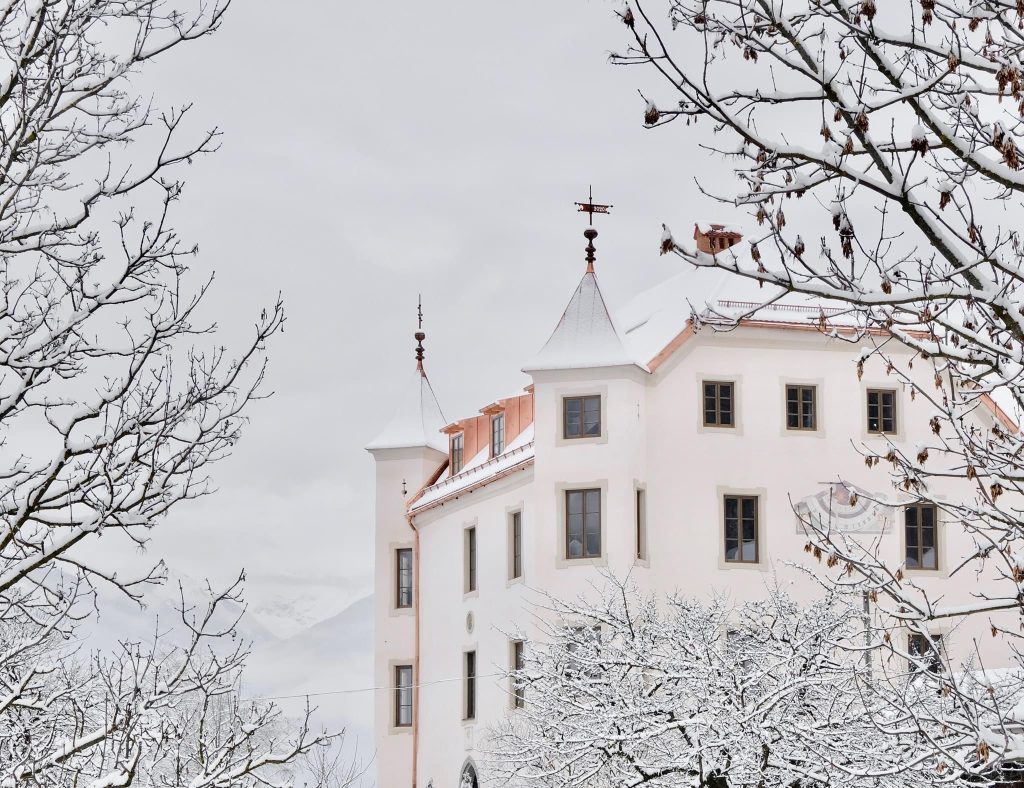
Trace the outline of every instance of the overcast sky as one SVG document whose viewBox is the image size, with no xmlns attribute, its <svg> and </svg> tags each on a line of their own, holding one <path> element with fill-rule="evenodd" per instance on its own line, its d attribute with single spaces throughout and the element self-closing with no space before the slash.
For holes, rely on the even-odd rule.
<svg viewBox="0 0 1024 788">
<path fill-rule="evenodd" d="M 593 182 L 595 200 L 615 204 L 611 216 L 599 220 L 597 272 L 612 305 L 675 270 L 679 260 L 657 256 L 661 221 L 685 225 L 718 214 L 710 201 L 700 196 L 692 179 L 716 166 L 682 129 L 644 130 L 638 88 L 654 80 L 645 70 L 611 67 L 606 54 L 626 45 L 626 30 L 605 0 L 484 2 L 237 2 L 219 34 L 170 55 L 141 85 L 152 86 L 159 103 L 194 101 L 193 124 L 223 128 L 223 149 L 191 167 L 176 226 L 200 244 L 198 267 L 218 272 L 209 303 L 229 340 L 248 328 L 262 307 L 283 291 L 288 313 L 287 329 L 270 346 L 273 398 L 252 408 L 253 421 L 234 457 L 216 470 L 219 495 L 177 511 L 167 529 L 158 529 L 154 554 L 166 555 L 175 571 L 222 580 L 245 565 L 251 604 L 265 615 L 278 603 L 294 625 L 336 612 L 372 588 L 372 460 L 362 448 L 386 422 L 412 369 L 417 294 L 423 293 L 428 371 L 448 420 L 468 415 L 530 382 L 519 370 L 548 337 L 583 270 L 583 220 L 573 209 Z"/>
</svg>

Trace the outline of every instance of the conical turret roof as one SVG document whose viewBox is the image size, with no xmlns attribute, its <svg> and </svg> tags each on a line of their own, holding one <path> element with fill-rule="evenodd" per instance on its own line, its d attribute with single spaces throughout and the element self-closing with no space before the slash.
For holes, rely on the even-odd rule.
<svg viewBox="0 0 1024 788">
<path fill-rule="evenodd" d="M 418 368 L 404 391 L 398 407 L 392 419 L 378 436 L 367 446 L 367 450 L 429 447 L 444 453 L 448 452 L 447 437 L 440 432 L 446 422 L 426 374 Z"/>
<path fill-rule="evenodd" d="M 540 351 L 523 370 L 526 372 L 631 365 L 646 369 L 644 365 L 636 360 L 610 314 L 600 289 L 595 272 L 588 269 L 572 296 L 554 332 Z"/>
</svg>

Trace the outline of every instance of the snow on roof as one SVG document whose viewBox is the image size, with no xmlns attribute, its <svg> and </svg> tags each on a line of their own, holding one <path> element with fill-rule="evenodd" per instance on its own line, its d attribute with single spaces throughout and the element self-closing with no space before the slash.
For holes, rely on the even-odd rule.
<svg viewBox="0 0 1024 788">
<path fill-rule="evenodd" d="M 446 422 L 426 374 L 417 369 L 412 380 L 406 389 L 394 416 L 384 429 L 366 448 L 370 450 L 421 447 L 430 447 L 447 454 L 448 450 L 447 437 L 440 432 Z"/>
<path fill-rule="evenodd" d="M 761 288 L 752 280 L 734 275 L 721 269 L 701 268 L 688 265 L 682 271 L 638 294 L 617 312 L 617 321 L 624 329 L 626 339 L 634 356 L 648 363 L 670 343 L 685 327 L 693 312 L 701 314 L 718 307 L 718 301 L 728 296 L 731 300 L 765 302 L 777 292 L 772 288 Z"/>
<path fill-rule="evenodd" d="M 425 489 L 420 497 L 413 501 L 409 508 L 410 514 L 416 514 L 440 502 L 485 485 L 532 463 L 534 456 L 534 427 L 531 423 L 501 454 L 482 463 L 467 467 L 454 476 L 444 478 L 433 485 Z"/>
<path fill-rule="evenodd" d="M 694 223 L 701 234 L 719 233 L 745 235 L 745 231 L 743 225 L 708 221 L 704 220 L 699 220 Z"/>
<path fill-rule="evenodd" d="M 588 271 L 583 277 L 568 304 L 559 323 L 543 348 L 524 368 L 525 372 L 546 370 L 603 367 L 635 364 L 646 370 L 645 360 L 638 361 L 610 315 L 594 273 Z"/>
</svg>

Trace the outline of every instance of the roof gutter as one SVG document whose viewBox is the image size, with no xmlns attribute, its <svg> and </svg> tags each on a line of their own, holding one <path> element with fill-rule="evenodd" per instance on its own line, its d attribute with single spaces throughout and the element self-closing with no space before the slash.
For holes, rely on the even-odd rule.
<svg viewBox="0 0 1024 788">
<path fill-rule="evenodd" d="M 534 463 L 534 456 L 530 456 L 517 463 L 491 476 L 487 476 L 479 481 L 465 487 L 454 490 L 450 493 L 431 502 L 406 515 L 410 520 L 417 515 L 431 510 L 463 495 L 472 492 L 528 467 Z M 410 509 L 414 504 L 410 502 Z"/>
</svg>

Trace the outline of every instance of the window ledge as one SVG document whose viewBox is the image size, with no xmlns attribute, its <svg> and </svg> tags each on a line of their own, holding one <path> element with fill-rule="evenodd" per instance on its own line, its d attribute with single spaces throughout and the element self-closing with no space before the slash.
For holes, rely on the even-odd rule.
<svg viewBox="0 0 1024 788">
<path fill-rule="evenodd" d="M 580 566 L 587 567 L 605 567 L 609 564 L 606 556 L 594 558 L 568 558 L 562 557 L 558 559 L 558 567 L 563 568 Z"/>
</svg>

